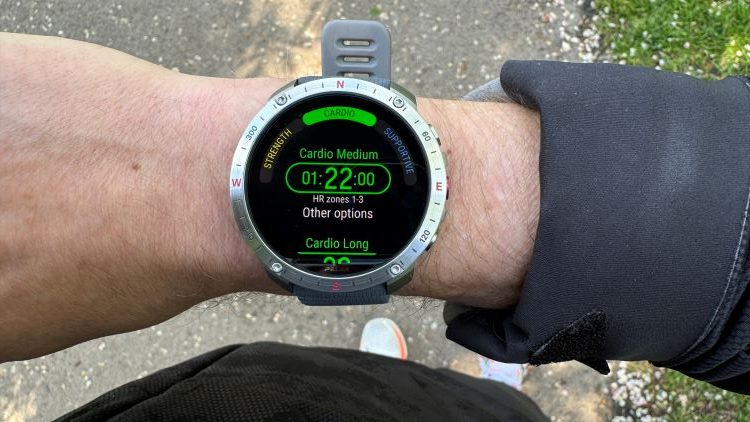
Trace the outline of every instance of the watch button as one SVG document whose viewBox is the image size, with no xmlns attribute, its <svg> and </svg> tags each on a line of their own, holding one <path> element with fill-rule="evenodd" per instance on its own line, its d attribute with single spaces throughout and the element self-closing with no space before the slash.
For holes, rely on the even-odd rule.
<svg viewBox="0 0 750 422">
<path fill-rule="evenodd" d="M 432 125 L 428 123 L 428 126 L 430 130 L 438 144 L 439 145 L 441 145 L 441 141 L 437 133 Z"/>
<path fill-rule="evenodd" d="M 436 241 L 438 236 L 437 237 L 437 233 L 435 233 L 432 237 L 427 246 L 425 250 L 425 252 L 429 251 L 430 249 Z"/>
</svg>

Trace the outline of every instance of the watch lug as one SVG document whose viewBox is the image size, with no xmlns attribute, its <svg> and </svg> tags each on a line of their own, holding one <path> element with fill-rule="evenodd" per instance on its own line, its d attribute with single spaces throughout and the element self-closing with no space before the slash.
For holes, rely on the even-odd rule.
<svg viewBox="0 0 750 422">
<path fill-rule="evenodd" d="M 396 278 L 391 281 L 387 284 L 387 293 L 391 294 L 393 293 L 405 285 L 413 278 L 414 269 L 412 268 L 404 272 Z"/>
<path fill-rule="evenodd" d="M 292 288 L 291 284 L 285 281 L 278 277 L 277 276 L 276 274 L 271 271 L 267 269 L 266 271 L 269 277 L 275 282 L 283 288 L 291 293 L 293 291 Z"/>
<path fill-rule="evenodd" d="M 294 81 L 294 86 L 296 86 L 312 81 L 321 79 L 321 77 L 319 76 L 303 76 L 298 78 L 298 79 Z"/>
<path fill-rule="evenodd" d="M 272 99 L 280 93 L 288 89 L 297 85 L 299 79 L 295 79 L 287 83 L 275 91 L 270 95 L 268 99 L 270 100 Z"/>
<path fill-rule="evenodd" d="M 404 97 L 405 101 L 406 99 L 414 109 L 417 109 L 416 98 L 414 94 L 409 91 L 404 87 L 394 82 L 391 82 L 390 89 L 395 92 Z"/>
</svg>

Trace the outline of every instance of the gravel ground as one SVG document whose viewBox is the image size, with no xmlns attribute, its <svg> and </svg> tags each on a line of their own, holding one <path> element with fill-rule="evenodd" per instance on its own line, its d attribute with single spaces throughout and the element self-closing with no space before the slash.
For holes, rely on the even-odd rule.
<svg viewBox="0 0 750 422">
<path fill-rule="evenodd" d="M 598 38 L 577 25 L 584 20 L 585 5 L 572 1 L 536 3 L 523 0 L 397 1 L 372 2 L 355 0 L 349 2 L 273 0 L 207 2 L 196 0 L 176 2 L 145 1 L 0 1 L 0 30 L 62 36 L 110 46 L 180 72 L 221 77 L 243 77 L 266 75 L 290 78 L 301 74 L 319 74 L 319 33 L 325 21 L 335 18 L 381 19 L 393 32 L 393 78 L 419 95 L 455 99 L 497 75 L 499 67 L 505 59 L 594 60 Z M 298 344 L 357 348 L 360 330 L 369 318 L 384 316 L 394 319 L 406 333 L 411 359 L 434 367 L 447 366 L 476 374 L 476 356 L 445 339 L 440 302 L 397 298 L 387 305 L 328 309 L 303 307 L 292 299 L 260 294 L 250 294 L 201 305 L 162 324 L 143 330 L 91 341 L 42 358 L 0 365 L 0 420 L 48 420 L 69 411 L 116 386 L 225 344 L 269 340 Z M 577 364 L 562 364 L 530 369 L 526 389 L 547 413 L 558 420 L 605 420 L 611 416 L 611 403 L 603 391 L 609 380 Z"/>
</svg>

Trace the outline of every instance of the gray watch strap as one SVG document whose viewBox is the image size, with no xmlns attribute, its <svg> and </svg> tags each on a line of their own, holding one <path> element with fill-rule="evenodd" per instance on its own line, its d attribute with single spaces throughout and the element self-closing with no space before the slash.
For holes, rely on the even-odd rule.
<svg viewBox="0 0 750 422">
<path fill-rule="evenodd" d="M 335 20 L 329 22 L 324 26 L 321 40 L 322 54 L 322 72 L 324 77 L 342 76 L 371 77 L 390 80 L 391 72 L 391 43 L 389 30 L 383 24 L 377 21 L 361 20 Z"/>
<path fill-rule="evenodd" d="M 375 304 L 381 304 L 388 303 L 389 297 L 385 284 L 381 284 L 359 291 L 338 293 L 324 292 L 309 289 L 294 284 L 292 288 L 292 293 L 297 296 L 300 302 L 309 306 L 335 306 L 352 305 Z"/>
<path fill-rule="evenodd" d="M 322 51 L 323 77 L 345 76 L 367 78 L 374 82 L 387 87 L 390 85 L 391 53 L 390 35 L 386 27 L 378 21 L 335 20 L 329 22 L 324 26 L 321 43 Z M 389 297 L 385 283 L 359 291 L 338 293 L 318 291 L 292 284 L 292 292 L 303 304 L 311 306 L 334 306 L 388 303 Z M 305 77 L 299 79 L 296 83 L 304 83 L 316 79 L 315 77 Z"/>
</svg>

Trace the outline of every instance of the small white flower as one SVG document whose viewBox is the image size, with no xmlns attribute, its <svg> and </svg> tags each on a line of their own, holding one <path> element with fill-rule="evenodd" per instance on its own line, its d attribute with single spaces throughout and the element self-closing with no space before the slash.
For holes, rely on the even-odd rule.
<svg viewBox="0 0 750 422">
<path fill-rule="evenodd" d="M 687 49 L 690 48 L 690 43 L 686 41 L 683 45 L 683 47 Z"/>
<path fill-rule="evenodd" d="M 686 407 L 688 402 L 688 398 L 686 394 L 680 394 L 678 397 L 678 401 L 680 402 L 681 406 Z"/>
</svg>

